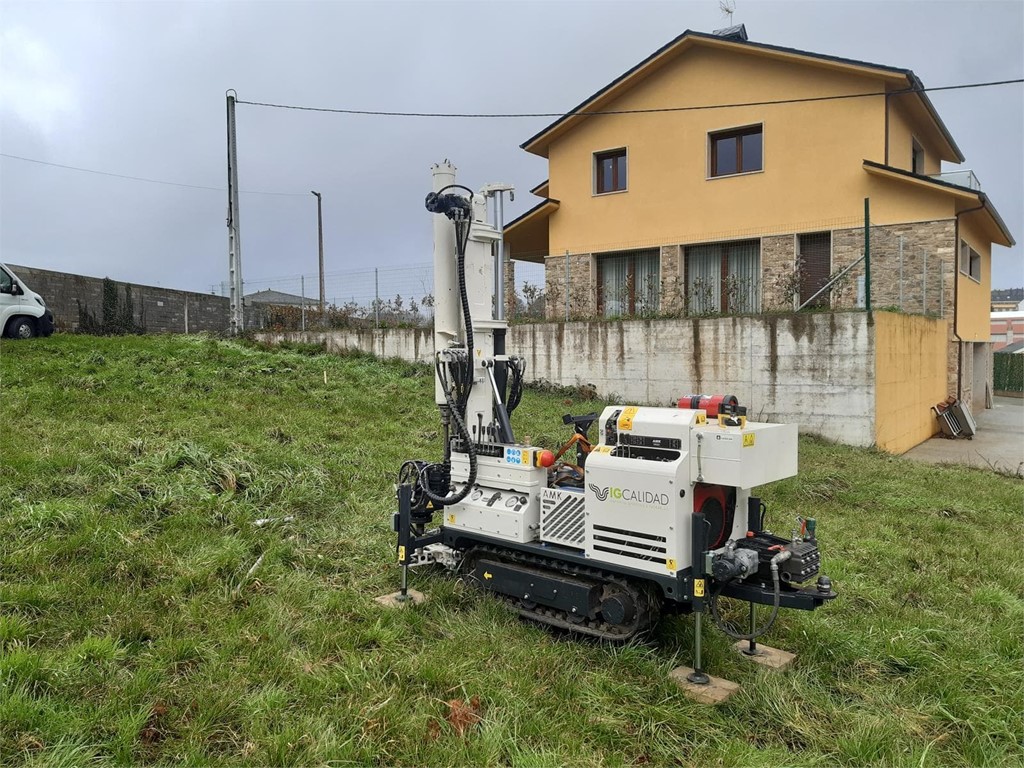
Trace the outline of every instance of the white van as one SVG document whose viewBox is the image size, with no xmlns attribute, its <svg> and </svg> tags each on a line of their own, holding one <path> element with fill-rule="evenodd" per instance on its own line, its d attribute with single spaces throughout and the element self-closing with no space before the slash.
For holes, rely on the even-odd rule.
<svg viewBox="0 0 1024 768">
<path fill-rule="evenodd" d="M 54 330 L 54 315 L 46 306 L 42 297 L 28 288 L 23 281 L 19 279 L 9 267 L 0 262 L 0 334 L 15 339 L 28 339 L 37 336 L 49 336 Z"/>
</svg>

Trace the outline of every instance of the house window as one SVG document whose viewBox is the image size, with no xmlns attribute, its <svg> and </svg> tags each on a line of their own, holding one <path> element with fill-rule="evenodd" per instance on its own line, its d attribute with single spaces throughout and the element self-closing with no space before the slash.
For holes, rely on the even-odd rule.
<svg viewBox="0 0 1024 768">
<path fill-rule="evenodd" d="M 649 249 L 637 251 L 604 254 L 597 257 L 598 311 L 604 316 L 647 315 L 656 314 L 659 306 L 660 280 L 660 249 Z"/>
<path fill-rule="evenodd" d="M 925 175 L 925 154 L 923 149 L 916 139 L 912 139 L 912 158 L 911 169 L 914 174 Z"/>
<path fill-rule="evenodd" d="M 710 134 L 710 176 L 715 177 L 760 171 L 763 167 L 762 124 Z"/>
<path fill-rule="evenodd" d="M 798 236 L 798 249 L 800 289 L 800 306 L 808 301 L 827 284 L 831 269 L 831 232 L 803 234 Z M 808 306 L 817 307 L 827 307 L 829 303 L 829 292 L 824 291 Z"/>
<path fill-rule="evenodd" d="M 595 162 L 595 194 L 601 194 L 612 192 L 623 191 L 627 190 L 627 153 L 625 148 L 608 151 L 594 154 Z"/>
<path fill-rule="evenodd" d="M 687 306 L 689 314 L 694 315 L 725 313 L 754 313 L 760 311 L 760 244 L 758 240 L 749 240 L 687 247 L 685 251 L 686 265 Z"/>
<path fill-rule="evenodd" d="M 981 280 L 981 256 L 964 241 L 961 241 L 960 271 L 979 283 Z"/>
</svg>

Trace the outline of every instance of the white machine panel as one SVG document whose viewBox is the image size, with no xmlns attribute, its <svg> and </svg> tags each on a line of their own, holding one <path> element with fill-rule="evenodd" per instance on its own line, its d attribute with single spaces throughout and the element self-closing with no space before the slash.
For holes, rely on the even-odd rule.
<svg viewBox="0 0 1024 768">
<path fill-rule="evenodd" d="M 714 421 L 694 428 L 689 440 L 691 475 L 693 481 L 748 489 L 797 474 L 798 429 L 796 424 L 771 424 L 747 422 L 746 427 L 721 427 Z"/>
<path fill-rule="evenodd" d="M 531 465 L 532 447 L 510 447 L 502 457 L 479 456 L 476 488 L 461 502 L 444 508 L 445 528 L 461 529 L 519 543 L 537 541 L 540 525 L 540 490 L 546 486 L 546 469 Z M 468 458 L 463 454 L 453 454 L 452 459 L 452 479 L 457 483 L 464 483 L 468 477 Z"/>
<path fill-rule="evenodd" d="M 652 461 L 616 455 L 617 450 L 603 445 L 588 456 L 586 480 L 586 555 L 597 560 L 655 573 L 670 574 L 688 566 L 690 528 L 682 521 L 689 519 L 691 498 L 689 491 L 689 470 L 686 451 L 677 451 L 677 459 L 670 461 Z M 680 490 L 688 492 L 681 499 Z M 618 452 L 629 453 L 621 447 Z"/>
</svg>

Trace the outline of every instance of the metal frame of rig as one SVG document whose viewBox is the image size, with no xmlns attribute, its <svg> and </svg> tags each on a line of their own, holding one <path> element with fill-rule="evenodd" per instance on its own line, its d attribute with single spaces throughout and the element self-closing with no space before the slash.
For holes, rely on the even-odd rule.
<svg viewBox="0 0 1024 768">
<path fill-rule="evenodd" d="M 488 204 L 510 185 L 488 185 L 480 195 L 455 183 L 455 168 L 446 162 L 433 168 L 434 188 L 425 201 L 434 218 L 435 314 L 435 396 L 443 429 L 443 458 L 436 462 L 409 459 L 400 468 L 393 524 L 403 579 L 398 601 L 408 597 L 408 568 L 439 563 L 513 604 L 524 618 L 578 634 L 616 642 L 630 641 L 653 627 L 663 612 L 695 614 L 693 684 L 708 682 L 701 662 L 701 621 L 705 614 L 731 638 L 749 641 L 749 652 L 755 652 L 755 641 L 772 627 L 781 608 L 813 610 L 836 596 L 828 577 L 820 574 L 815 520 L 798 518 L 792 536 L 777 536 L 765 529 L 765 507 L 752 488 L 797 474 L 797 425 L 758 423 L 746 419 L 746 411 L 732 396 L 685 396 L 676 408 L 610 406 L 602 412 L 563 418 L 575 433 L 558 454 L 516 441 L 510 420 L 522 396 L 526 361 L 505 353 L 506 321 L 493 315 L 501 279 L 501 221 L 488 222 Z M 722 611 L 723 598 L 750 603 L 742 628 L 728 619 L 734 612 Z M 758 627 L 755 604 L 773 607 Z M 596 425 L 597 443 L 587 439 Z M 442 522 L 432 529 L 435 514 Z"/>
</svg>

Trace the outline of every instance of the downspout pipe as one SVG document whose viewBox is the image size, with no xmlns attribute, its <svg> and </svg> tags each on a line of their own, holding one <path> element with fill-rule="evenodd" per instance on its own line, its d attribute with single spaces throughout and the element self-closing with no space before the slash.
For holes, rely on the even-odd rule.
<svg viewBox="0 0 1024 768">
<path fill-rule="evenodd" d="M 962 390 L 962 347 L 963 341 L 958 332 L 958 325 L 959 311 L 958 294 L 960 267 L 960 250 L 961 246 L 960 229 L 960 217 L 964 214 L 982 210 L 986 207 L 986 196 L 979 194 L 981 202 L 979 206 L 955 213 L 954 270 L 953 268 L 954 285 L 953 314 L 954 312 L 953 334 L 957 342 L 957 390 L 956 395 L 958 399 Z"/>
</svg>

